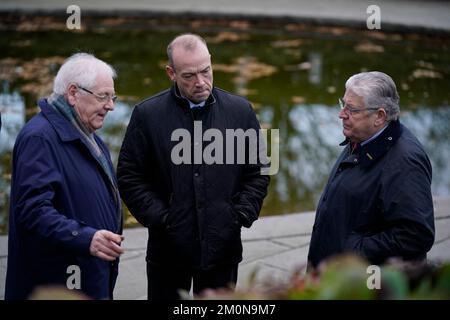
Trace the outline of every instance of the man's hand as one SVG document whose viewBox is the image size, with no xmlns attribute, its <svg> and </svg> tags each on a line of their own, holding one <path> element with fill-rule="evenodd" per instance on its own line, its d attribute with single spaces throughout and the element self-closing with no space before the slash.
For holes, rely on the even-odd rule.
<svg viewBox="0 0 450 320">
<path fill-rule="evenodd" d="M 120 246 L 121 242 L 124 240 L 124 236 L 105 230 L 98 230 L 94 235 L 91 242 L 90 247 L 90 251 L 91 255 L 98 257 L 103 260 L 108 261 L 113 261 L 125 252 Z"/>
</svg>

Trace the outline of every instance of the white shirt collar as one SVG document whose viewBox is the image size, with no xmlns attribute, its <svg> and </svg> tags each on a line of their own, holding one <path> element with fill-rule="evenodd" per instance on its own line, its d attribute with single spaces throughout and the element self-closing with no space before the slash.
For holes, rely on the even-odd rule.
<svg viewBox="0 0 450 320">
<path fill-rule="evenodd" d="M 194 103 L 188 99 L 187 99 L 189 103 L 191 109 L 196 108 L 200 108 L 204 106 L 206 101 L 203 101 L 197 104 Z"/>
</svg>

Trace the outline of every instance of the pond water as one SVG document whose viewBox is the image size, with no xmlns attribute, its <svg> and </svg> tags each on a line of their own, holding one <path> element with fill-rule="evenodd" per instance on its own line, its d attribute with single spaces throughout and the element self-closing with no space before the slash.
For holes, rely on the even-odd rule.
<svg viewBox="0 0 450 320">
<path fill-rule="evenodd" d="M 279 129 L 280 167 L 278 174 L 272 177 L 269 194 L 264 204 L 262 215 L 270 215 L 314 210 L 330 169 L 341 149 L 338 145 L 343 139 L 337 101 L 343 95 L 345 80 L 354 73 L 370 70 L 380 70 L 392 76 L 397 85 L 401 100 L 401 119 L 417 136 L 429 154 L 433 167 L 433 180 L 432 191 L 435 196 L 448 196 L 450 192 L 450 126 L 450 36 L 421 35 L 413 33 L 387 33 L 338 27 L 314 26 L 293 22 L 212 19 L 192 20 L 172 17 L 158 18 L 88 17 L 82 31 L 73 32 L 65 29 L 65 18 L 45 17 L 2 16 L 0 22 L 0 108 L 3 123 L 0 138 L 0 231 L 6 231 L 11 173 L 11 154 L 15 139 L 20 129 L 38 110 L 36 100 L 51 93 L 53 76 L 66 57 L 77 51 L 88 51 L 112 64 L 118 72 L 116 91 L 119 97 L 115 112 L 109 113 L 103 128 L 98 132 L 108 144 L 116 161 L 126 127 L 134 104 L 168 87 L 170 83 L 164 71 L 166 61 L 165 46 L 179 32 L 198 32 L 206 38 L 212 54 L 215 86 L 245 96 L 251 101 L 264 128 Z"/>
</svg>

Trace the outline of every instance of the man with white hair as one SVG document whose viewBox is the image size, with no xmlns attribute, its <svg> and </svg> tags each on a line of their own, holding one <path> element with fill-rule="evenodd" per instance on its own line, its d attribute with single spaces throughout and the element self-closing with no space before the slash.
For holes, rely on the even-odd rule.
<svg viewBox="0 0 450 320">
<path fill-rule="evenodd" d="M 421 144 L 407 128 L 399 122 L 399 98 L 394 81 L 387 75 L 381 72 L 364 72 L 351 76 L 346 83 L 345 96 L 339 100 L 341 110 L 339 116 L 343 123 L 343 133 L 346 138 L 342 145 L 346 146 L 339 157 L 331 172 L 330 177 L 319 202 L 311 239 L 308 260 L 311 267 L 316 267 L 324 260 L 334 255 L 346 252 L 356 253 L 372 264 L 380 264 L 392 257 L 397 257 L 407 260 L 424 260 L 434 241 L 434 215 L 431 191 L 432 168 L 429 160 Z"/>
<path fill-rule="evenodd" d="M 115 71 L 111 66 L 89 54 L 79 53 L 72 56 L 62 65 L 55 78 L 53 92 L 50 98 L 38 101 L 41 112 L 32 118 L 21 131 L 14 145 L 9 225 L 8 261 L 5 294 L 5 299 L 27 299 L 37 286 L 58 285 L 70 289 L 79 290 L 93 299 L 111 299 L 118 271 L 118 257 L 124 252 L 121 247 L 122 217 L 121 204 L 114 170 L 107 147 L 94 132 L 102 127 L 106 114 L 114 109 L 115 94 L 114 85 Z"/>
</svg>

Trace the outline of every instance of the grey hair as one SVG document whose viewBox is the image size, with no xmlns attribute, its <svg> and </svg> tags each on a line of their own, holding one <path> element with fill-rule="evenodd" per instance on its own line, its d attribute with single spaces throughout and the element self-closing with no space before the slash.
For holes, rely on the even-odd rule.
<svg viewBox="0 0 450 320">
<path fill-rule="evenodd" d="M 204 45 L 207 49 L 207 45 L 205 40 L 200 36 L 196 34 L 188 33 L 184 34 L 179 35 L 172 40 L 167 47 L 168 65 L 174 68 L 173 55 L 173 51 L 175 47 L 180 46 L 186 51 L 194 51 L 197 46 L 200 43 Z"/>
<path fill-rule="evenodd" d="M 344 88 L 352 90 L 356 94 L 362 97 L 367 108 L 384 108 L 387 115 L 387 121 L 398 120 L 400 112 L 399 101 L 399 96 L 393 79 L 388 75 L 382 72 L 373 71 L 371 72 L 364 72 L 351 76 L 347 81 Z"/>
<path fill-rule="evenodd" d="M 64 95 L 71 83 L 87 88 L 91 88 L 95 85 L 95 81 L 98 75 L 103 74 L 109 75 L 112 79 L 116 78 L 116 72 L 113 67 L 91 54 L 85 53 L 76 53 L 69 57 L 63 64 L 59 70 L 54 80 L 53 90 L 54 94 L 60 95 Z"/>
</svg>

